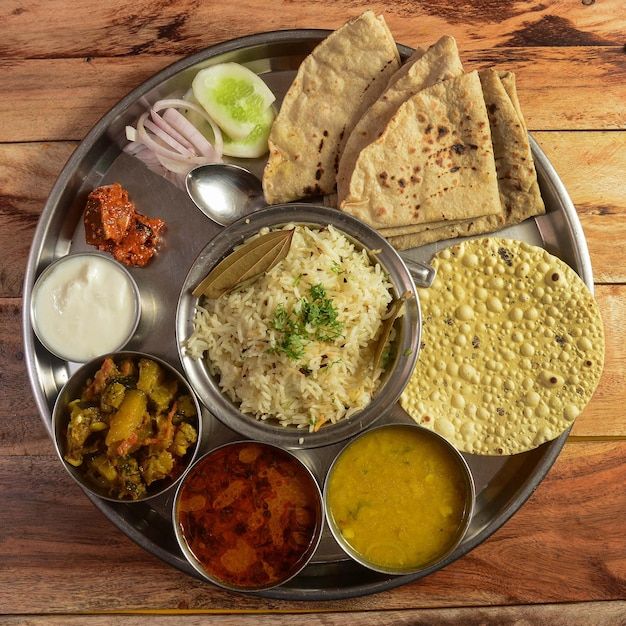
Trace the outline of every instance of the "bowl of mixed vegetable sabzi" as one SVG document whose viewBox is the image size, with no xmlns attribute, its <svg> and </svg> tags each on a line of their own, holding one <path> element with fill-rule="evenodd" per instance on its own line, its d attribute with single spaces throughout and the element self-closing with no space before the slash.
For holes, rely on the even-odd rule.
<svg viewBox="0 0 626 626">
<path fill-rule="evenodd" d="M 145 500 L 160 495 L 175 484 L 196 456 L 201 436 L 201 421 L 199 404 L 189 385 L 177 370 L 160 358 L 137 352 L 121 352 L 96 358 L 79 369 L 62 388 L 53 411 L 53 426 L 56 449 L 66 468 L 76 481 L 91 492 L 108 500 L 129 502 Z"/>
</svg>

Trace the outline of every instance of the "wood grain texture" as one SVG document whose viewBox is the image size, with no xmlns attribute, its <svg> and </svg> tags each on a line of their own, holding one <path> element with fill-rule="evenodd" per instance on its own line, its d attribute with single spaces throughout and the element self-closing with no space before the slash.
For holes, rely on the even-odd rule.
<svg viewBox="0 0 626 626">
<path fill-rule="evenodd" d="M 579 436 L 596 436 L 600 431 L 604 436 L 609 435 L 626 437 L 626 411 L 624 407 L 624 392 L 626 388 L 626 320 L 626 285 L 612 285 L 610 286 L 598 286 L 596 293 L 604 326 L 606 351 L 604 370 L 595 394 L 584 413 L 575 423 L 572 434 Z M 626 532 L 626 520 L 623 528 Z"/>
<path fill-rule="evenodd" d="M 623 540 L 623 520 L 626 513 L 626 490 L 613 488 L 626 482 L 626 442 L 567 444 L 551 472 L 524 507 L 490 539 L 461 560 L 425 579 L 379 595 L 334 602 L 281 602 L 223 592 L 176 571 L 140 549 L 108 523 L 79 490 L 55 457 L 0 457 L 0 489 L 5 501 L 0 513 L 0 604 L 4 614 L 63 613 L 157 609 L 279 610 L 284 611 L 414 609 L 424 607 L 451 607 L 481 605 L 502 605 L 623 599 L 626 592 L 626 545 Z"/>
<path fill-rule="evenodd" d="M 63 0 L 25 3 L 20 0 L 4 0 L 1 22 L 3 32 L 0 57 L 53 57 L 112 56 L 142 54 L 189 54 L 209 45 L 246 34 L 289 28 L 337 28 L 349 18 L 369 9 L 383 13 L 397 41 L 413 46 L 431 42 L 438 32 L 455 36 L 466 48 L 506 46 L 584 46 L 623 43 L 624 34 L 615 18 L 623 8 L 622 0 L 610 0 L 589 4 L 549 0 L 539 3 L 488 0 L 451 2 L 444 0 L 421 2 L 402 0 L 382 2 L 355 0 L 331 3 L 318 0 L 275 0 L 270 8 L 254 0 L 238 0 L 235 11 L 230 3 L 190 0 L 137 0 L 131 3 L 115 0 L 99 3 L 83 0 L 68 3 Z"/>
<path fill-rule="evenodd" d="M 626 381 L 626 283 L 626 228 L 626 131 L 626 8 L 623 0 L 541 0 L 536 2 L 493 0 L 403 0 L 371 2 L 364 0 L 286 0 L 225 2 L 190 0 L 35 1 L 4 0 L 0 9 L 0 269 L 0 491 L 0 625 L 97 626 L 120 623 L 157 626 L 207 623 L 206 611 L 220 624 L 513 624 L 626 624 L 626 545 L 623 538 L 626 515 L 626 441 L 584 442 L 585 437 L 626 438 L 626 416 L 622 394 Z M 467 69 L 494 65 L 517 72 L 520 97 L 530 127 L 535 135 L 563 179 L 577 207 L 589 244 L 597 283 L 597 293 L 607 333 L 607 360 L 600 386 L 552 471 L 519 513 L 484 544 L 464 558 L 423 581 L 375 596 L 330 603 L 286 603 L 225 593 L 182 574 L 137 547 L 102 516 L 64 472 L 34 406 L 25 371 L 20 324 L 23 271 L 35 224 L 53 181 L 76 144 L 103 113 L 139 83 L 182 56 L 228 39 L 265 30 L 292 28 L 334 28 L 369 7 L 384 13 L 397 41 L 411 46 L 430 44 L 443 33 L 456 36 Z M 162 608 L 172 615 L 94 615 L 104 610 L 152 612 Z M 593 130 L 623 132 L 563 132 Z"/>
<path fill-rule="evenodd" d="M 0 263 L 0 296 L 12 296 L 21 294 L 26 263 L 31 243 L 42 208 L 56 178 L 76 145 L 66 143 L 39 143 L 35 144 L 0 144 L 0 249 L 2 253 Z"/>
<path fill-rule="evenodd" d="M 626 196 L 624 189 L 626 166 L 626 132 L 568 133 L 546 132 L 533 134 L 561 177 L 575 205 L 585 233 L 592 261 L 595 282 L 626 282 Z"/>
<path fill-rule="evenodd" d="M 28 381 L 24 358 L 21 324 L 21 299 L 0 299 L 0 455 L 27 455 L 52 454 L 54 449 L 51 441 L 39 417 Z"/>
<path fill-rule="evenodd" d="M 626 262 L 619 262 L 620 251 L 626 250 L 626 196 L 623 192 L 624 173 L 626 169 L 626 132 L 535 132 L 535 136 L 560 175 L 576 206 L 587 238 L 596 282 L 605 283 L 626 283 Z M 30 143 L 0 144 L 0 247 L 5 253 L 0 261 L 0 297 L 15 297 L 21 294 L 26 259 L 38 217 L 54 181 L 77 142 Z M 626 252 L 621 259 L 626 261 Z"/>
<path fill-rule="evenodd" d="M 0 59 L 0 89 L 4 96 L 0 104 L 0 142 L 62 140 L 81 139 L 100 117 L 133 88 L 180 57 L 171 55 L 149 56 L 144 54 L 136 57 L 108 58 L 34 59 L 21 60 Z M 503 48 L 469 51 L 461 49 L 466 69 L 478 69 L 492 65 L 516 72 L 521 103 L 530 129 L 609 129 L 626 128 L 626 54 L 623 47 L 610 47 L 532 48 Z"/>
<path fill-rule="evenodd" d="M 626 624 L 626 601 L 608 602 L 590 602 L 508 606 L 406 610 L 364 611 L 339 613 L 327 611 L 316 613 L 274 613 L 270 615 L 260 613 L 225 615 L 214 612 L 193 615 L 182 613 L 174 615 L 63 615 L 0 617 L 0 626 L 203 626 L 208 623 L 220 626 L 329 626 L 429 626 L 435 624 L 442 626 L 482 626 L 486 624 L 537 626 L 589 626 L 592 615 L 595 624 Z"/>
</svg>

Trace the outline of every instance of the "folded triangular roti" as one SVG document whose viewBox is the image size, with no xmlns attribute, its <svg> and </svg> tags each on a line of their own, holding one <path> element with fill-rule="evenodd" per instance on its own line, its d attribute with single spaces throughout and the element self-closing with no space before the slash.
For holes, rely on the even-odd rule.
<svg viewBox="0 0 626 626">
<path fill-rule="evenodd" d="M 446 224 L 430 224 L 418 231 L 409 231 L 409 226 L 403 235 L 398 233 L 400 229 L 383 231 L 383 233 L 397 249 L 405 249 L 455 237 L 481 234 L 519 223 L 528 218 L 545 213 L 545 207 L 541 197 L 525 124 L 517 97 L 514 74 L 507 72 L 500 75 L 493 69 L 479 72 L 490 123 L 502 210 L 500 214 L 459 221 Z"/>
<path fill-rule="evenodd" d="M 439 83 L 421 91 L 404 102 L 390 120 L 381 136 L 361 151 L 350 179 L 348 193 L 339 208 L 378 228 L 472 218 L 501 212 L 489 123 L 478 72 L 474 71 Z"/>
<path fill-rule="evenodd" d="M 396 45 L 383 17 L 367 11 L 331 34 L 314 49 L 301 65 L 293 82 L 284 99 L 269 136 L 269 158 L 263 176 L 263 187 L 266 200 L 270 205 L 310 196 L 334 192 L 339 156 L 350 132 L 363 113 L 378 97 L 401 62 Z"/>
<path fill-rule="evenodd" d="M 520 121 L 526 130 L 526 125 L 517 94 L 516 83 L 516 78 L 514 72 L 504 71 L 498 71 L 498 76 L 517 114 Z"/>
<path fill-rule="evenodd" d="M 350 179 L 360 152 L 380 136 L 399 106 L 409 98 L 427 87 L 462 74 L 463 70 L 455 40 L 451 37 L 445 35 L 426 51 L 419 49 L 395 72 L 382 95 L 367 110 L 349 135 L 339 162 L 337 177 L 337 186 L 338 202 L 341 203 L 347 195 Z"/>
</svg>

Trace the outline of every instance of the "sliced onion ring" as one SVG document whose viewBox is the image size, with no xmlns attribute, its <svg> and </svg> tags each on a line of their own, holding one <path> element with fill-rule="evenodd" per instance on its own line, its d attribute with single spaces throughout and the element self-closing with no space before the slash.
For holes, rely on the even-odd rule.
<svg viewBox="0 0 626 626">
<path fill-rule="evenodd" d="M 124 151 L 140 159 L 151 169 L 160 173 L 164 170 L 171 172 L 176 182 L 180 185 L 180 178 L 195 166 L 213 163 L 221 161 L 223 144 L 221 131 L 206 112 L 198 104 L 178 99 L 165 99 L 157 102 L 140 116 L 135 127 L 126 126 L 126 137 L 131 143 L 124 147 Z M 191 109 L 209 123 L 214 133 L 215 146 L 186 118 L 175 109 Z M 165 108 L 164 115 L 158 114 Z"/>
<path fill-rule="evenodd" d="M 198 104 L 185 100 L 171 98 L 173 99 L 165 99 L 157 101 L 153 106 L 152 109 L 156 112 L 166 108 L 181 109 L 190 109 L 197 113 L 207 121 L 211 127 L 214 134 L 215 140 L 214 148 L 220 159 L 223 151 L 223 142 L 221 130 L 204 109 Z"/>
</svg>

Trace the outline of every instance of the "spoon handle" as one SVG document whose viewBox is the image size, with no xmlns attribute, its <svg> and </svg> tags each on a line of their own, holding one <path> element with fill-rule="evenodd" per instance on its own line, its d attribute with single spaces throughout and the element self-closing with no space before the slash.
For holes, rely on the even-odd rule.
<svg viewBox="0 0 626 626">
<path fill-rule="evenodd" d="M 436 276 L 436 270 L 432 266 L 401 256 L 417 287 L 427 288 L 431 286 Z"/>
</svg>

